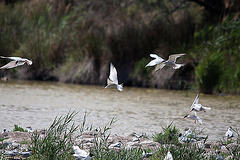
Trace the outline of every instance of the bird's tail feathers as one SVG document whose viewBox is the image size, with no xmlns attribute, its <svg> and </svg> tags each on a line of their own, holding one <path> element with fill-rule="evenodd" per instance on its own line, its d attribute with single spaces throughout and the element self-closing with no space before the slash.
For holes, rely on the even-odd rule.
<svg viewBox="0 0 240 160">
<path fill-rule="evenodd" d="M 172 68 L 177 69 L 178 69 L 186 64 L 175 64 L 175 67 Z"/>
<path fill-rule="evenodd" d="M 123 83 L 119 85 L 117 85 L 117 89 L 120 91 L 124 90 L 123 89 Z"/>
</svg>

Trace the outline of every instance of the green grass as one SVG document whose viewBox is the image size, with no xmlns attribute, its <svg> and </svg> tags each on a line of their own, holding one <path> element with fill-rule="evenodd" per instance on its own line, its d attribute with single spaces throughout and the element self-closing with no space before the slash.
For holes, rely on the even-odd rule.
<svg viewBox="0 0 240 160">
<path fill-rule="evenodd" d="M 172 123 L 166 127 L 162 127 L 163 131 L 164 132 L 154 134 L 153 136 L 153 140 L 156 142 L 158 142 L 162 144 L 173 144 L 178 143 L 178 136 L 180 132 L 179 133 L 179 129 L 178 129 L 174 126 L 172 126 Z"/>
<path fill-rule="evenodd" d="M 15 124 L 14 123 L 14 127 L 13 132 L 18 131 L 22 132 L 26 132 L 28 131 L 19 126 Z"/>
<path fill-rule="evenodd" d="M 31 137 L 31 141 L 29 144 L 25 142 L 21 143 L 29 145 L 28 150 L 34 151 L 28 159 L 32 160 L 45 159 L 49 160 L 54 159 L 70 159 L 74 160 L 75 158 L 72 156 L 73 152 L 72 145 L 78 145 L 82 149 L 83 143 L 76 144 L 76 139 L 83 135 L 85 131 L 86 132 L 95 132 L 94 137 L 93 146 L 90 147 L 90 152 L 94 155 L 92 159 L 99 160 L 133 160 L 142 158 L 142 147 L 137 148 L 127 149 L 123 147 L 118 149 L 114 149 L 110 148 L 109 138 L 111 135 L 111 131 L 113 124 L 117 122 L 116 118 L 112 118 L 112 120 L 106 125 L 102 127 L 97 127 L 97 132 L 93 127 L 93 125 L 87 125 L 87 116 L 91 113 L 85 112 L 82 122 L 78 126 L 75 122 L 74 118 L 75 119 L 78 113 L 74 111 L 69 111 L 66 115 L 58 116 L 56 117 L 44 135 L 40 135 L 36 130 Z M 169 150 L 171 151 L 174 160 L 193 160 L 191 159 L 200 160 L 215 160 L 217 157 L 216 153 L 220 146 L 211 146 L 212 152 L 206 152 L 204 145 L 207 140 L 207 137 L 205 140 L 201 140 L 201 144 L 196 143 L 192 142 L 186 143 L 179 143 L 178 140 L 179 129 L 176 128 L 172 123 L 166 127 L 162 127 L 162 132 L 158 133 L 153 136 L 154 141 L 159 142 L 159 147 L 153 150 L 147 149 L 147 152 L 151 152 L 155 153 L 148 159 L 153 160 L 165 159 L 164 158 Z M 227 149 L 226 153 L 220 153 L 225 158 L 231 155 L 233 159 L 240 159 L 240 137 L 239 133 L 237 129 L 233 129 L 235 135 L 234 139 L 221 139 L 218 143 L 225 145 Z M 192 132 L 194 136 L 197 136 L 203 132 L 203 130 L 197 132 L 197 128 L 193 128 Z M 6 157 L 2 157 L 3 159 Z"/>
<path fill-rule="evenodd" d="M 65 116 L 60 116 L 55 118 L 52 124 L 46 132 L 44 136 L 42 137 L 39 135 L 41 134 L 36 131 L 36 133 L 35 131 L 31 139 L 31 145 L 29 149 L 33 151 L 33 155 L 31 157 L 34 159 L 73 159 L 72 154 L 72 146 L 74 143 L 75 137 L 74 133 L 78 132 L 77 131 L 79 126 L 75 124 L 73 118 L 78 114 L 74 111 L 72 112 L 67 112 L 69 113 Z"/>
</svg>

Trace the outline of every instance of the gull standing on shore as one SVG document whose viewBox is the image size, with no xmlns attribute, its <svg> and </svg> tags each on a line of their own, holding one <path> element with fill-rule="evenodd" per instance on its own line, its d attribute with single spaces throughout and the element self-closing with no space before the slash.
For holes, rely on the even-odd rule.
<svg viewBox="0 0 240 160">
<path fill-rule="evenodd" d="M 206 110 L 211 110 L 211 108 L 202 106 L 202 105 L 198 103 L 199 99 L 199 92 L 192 104 L 190 108 L 190 111 L 196 111 L 197 112 L 202 111 L 206 112 Z"/>
<path fill-rule="evenodd" d="M 119 86 L 118 81 L 117 72 L 115 67 L 114 67 L 112 63 L 110 63 L 110 74 L 108 79 L 107 80 L 107 86 L 102 89 L 107 88 L 111 87 L 109 86 L 113 86 L 117 85 L 116 86 L 119 91 L 123 91 L 123 84 L 120 84 Z"/>
<path fill-rule="evenodd" d="M 172 54 L 174 55 L 170 55 L 168 60 L 164 61 L 164 59 L 161 63 L 157 64 L 157 65 L 155 69 L 156 72 L 161 69 L 165 66 L 168 66 L 173 68 L 174 69 L 178 69 L 183 66 L 185 65 L 183 64 L 177 64 L 175 63 L 177 58 L 182 56 L 186 54 Z"/>
<path fill-rule="evenodd" d="M 15 57 L 8 57 L 0 56 L 0 58 L 12 59 L 11 60 L 13 61 L 11 61 L 5 65 L 1 67 L 0 68 L 1 69 L 8 69 L 23 65 L 26 63 L 29 65 L 32 65 L 32 60 L 29 60 L 25 58 Z"/>
</svg>

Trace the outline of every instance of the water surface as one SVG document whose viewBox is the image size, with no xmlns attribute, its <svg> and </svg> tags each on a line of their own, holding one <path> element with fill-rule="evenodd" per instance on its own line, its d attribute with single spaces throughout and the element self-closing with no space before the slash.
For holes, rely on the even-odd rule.
<svg viewBox="0 0 240 160">
<path fill-rule="evenodd" d="M 87 118 L 87 124 L 91 124 L 95 127 L 99 126 L 102 127 L 108 124 L 114 116 L 119 120 L 113 126 L 111 132 L 114 134 L 129 134 L 133 132 L 139 133 L 146 133 L 150 136 L 156 132 L 160 132 L 163 126 L 169 125 L 171 122 L 179 128 L 182 133 L 185 128 L 193 128 L 197 127 L 198 130 L 204 129 L 204 135 L 209 135 L 209 140 L 218 140 L 223 136 L 230 125 L 234 128 L 240 128 L 240 96 L 221 96 L 200 94 L 200 98 L 199 103 L 207 107 L 213 108 L 206 113 L 202 112 L 197 114 L 203 121 L 203 125 L 195 124 L 194 121 L 182 119 L 189 111 L 190 106 L 198 93 L 191 92 L 153 89 L 145 88 L 141 88 L 125 87 L 123 92 L 119 92 L 115 88 L 102 90 L 102 86 L 94 86 L 56 83 L 51 82 L 23 81 L 9 81 L 7 82 L 0 82 L 0 129 L 6 128 L 12 131 L 14 123 L 24 128 L 31 125 L 35 129 L 40 129 L 49 127 L 56 115 L 65 115 L 70 110 L 75 110 L 79 112 L 75 119 L 77 123 L 81 123 L 84 115 L 84 111 L 90 112 Z"/>
</svg>

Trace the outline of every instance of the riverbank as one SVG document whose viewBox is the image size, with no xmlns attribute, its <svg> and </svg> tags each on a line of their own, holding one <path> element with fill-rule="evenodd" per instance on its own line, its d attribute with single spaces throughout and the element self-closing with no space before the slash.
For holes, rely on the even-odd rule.
<svg viewBox="0 0 240 160">
<path fill-rule="evenodd" d="M 141 1 L 107 2 L 103 1 L 99 2 L 86 1 L 62 0 L 58 3 L 46 0 L 40 1 L 36 0 L 30 1 L 16 1 L 13 6 L 0 2 L 0 21 L 1 25 L 0 34 L 0 52 L 2 56 L 17 56 L 32 59 L 33 66 L 22 66 L 15 69 L 0 71 L 0 77 L 6 76 L 17 79 L 51 81 L 80 84 L 105 85 L 109 72 L 109 63 L 113 63 L 118 72 L 119 82 L 126 86 L 149 87 L 153 88 L 187 90 L 194 89 L 204 93 L 240 93 L 239 42 L 240 29 L 239 20 L 239 8 L 235 1 L 232 5 L 218 5 L 213 1 L 207 3 L 220 8 L 225 13 L 211 12 L 205 5 L 187 1 L 181 1 L 177 3 L 169 1 L 159 3 L 158 1 L 150 2 Z M 178 59 L 176 63 L 183 63 L 186 65 L 178 70 L 164 69 L 155 74 L 152 67 L 144 68 L 151 59 L 149 54 L 154 52 L 166 60 L 173 53 L 186 53 L 186 55 Z M 1 59 L 0 67 L 9 61 Z M 101 11 L 97 8 L 106 8 Z"/>
<path fill-rule="evenodd" d="M 208 159 L 214 160 L 221 155 L 225 160 L 237 159 L 239 158 L 240 150 L 240 137 L 234 133 L 235 137 L 233 138 L 214 142 L 208 142 L 207 139 L 199 139 L 195 142 L 185 142 L 179 141 L 179 142 L 163 143 L 155 142 L 153 137 L 148 137 L 144 134 L 139 134 L 135 133 L 128 135 L 122 136 L 116 135 L 112 135 L 104 131 L 89 131 L 81 132 L 77 135 L 72 136 L 73 140 L 70 145 L 78 145 L 82 149 L 88 152 L 93 154 L 93 159 L 101 159 L 99 155 L 103 155 L 108 153 L 104 159 L 137 159 L 163 159 L 168 151 L 171 150 L 174 160 L 179 160 L 183 158 L 186 160 L 191 159 L 194 157 L 197 159 Z M 1 135 L 0 150 L 0 155 L 2 159 L 39 159 L 40 155 L 36 154 L 44 154 L 39 151 L 39 147 L 38 149 L 33 146 L 37 143 L 33 141 L 37 140 L 40 144 L 40 141 L 48 137 L 49 133 L 51 129 L 45 130 L 35 130 L 34 133 L 15 131 L 14 132 L 10 131 L 6 137 Z M 6 155 L 11 151 L 15 150 L 17 154 L 18 153 L 23 153 L 30 152 L 29 156 L 25 157 L 18 154 L 14 155 Z M 68 153 L 71 155 L 67 158 L 74 159 L 73 155 L 74 152 L 71 147 L 69 150 L 65 150 L 64 153 Z M 154 154 L 149 157 L 143 157 L 142 152 L 145 150 Z M 119 143 L 120 141 L 121 145 L 113 148 L 113 144 Z M 50 140 L 48 143 L 56 143 L 56 139 L 53 141 Z M 64 141 L 66 137 L 57 137 Z M 162 134 L 167 134 L 165 130 Z M 43 156 L 46 158 L 50 158 L 45 155 Z M 177 135 L 172 135 L 172 138 Z M 44 144 L 47 146 L 51 144 Z M 95 158 L 94 153 L 97 154 Z M 127 154 L 134 154 L 128 156 Z M 60 152 L 55 154 L 61 154 Z M 167 142 L 167 137 L 165 140 Z M 70 143 L 66 141 L 65 143 Z M 122 154 L 123 151 L 125 154 Z M 109 154 L 112 153 L 113 155 Z"/>
</svg>

